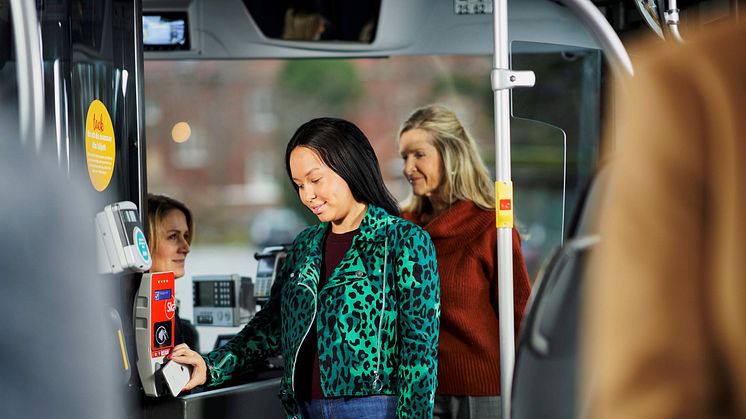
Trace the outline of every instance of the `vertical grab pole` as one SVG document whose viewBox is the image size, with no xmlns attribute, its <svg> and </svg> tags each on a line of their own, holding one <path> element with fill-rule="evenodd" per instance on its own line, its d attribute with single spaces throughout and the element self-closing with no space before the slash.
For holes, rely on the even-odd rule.
<svg viewBox="0 0 746 419">
<path fill-rule="evenodd" d="M 508 0 L 494 0 L 493 21 L 494 56 L 491 79 L 494 96 L 496 187 L 496 213 L 498 272 L 498 312 L 499 318 L 502 419 L 511 419 L 511 410 L 512 380 L 515 358 L 515 347 L 512 252 L 513 203 L 510 149 L 510 113 L 509 90 L 514 87 L 529 87 L 535 84 L 535 75 L 530 71 L 510 71 L 507 5 Z M 565 5 L 586 25 L 606 55 L 612 69 L 617 76 L 633 76 L 634 72 L 631 61 L 621 41 L 605 18 L 591 0 L 561 0 Z"/>
<path fill-rule="evenodd" d="M 515 353 L 512 248 L 512 194 L 510 132 L 510 114 L 509 89 L 505 86 L 496 86 L 494 74 L 500 71 L 509 71 L 509 52 L 507 4 L 508 0 L 495 0 L 493 14 L 494 55 L 493 60 L 493 76 L 495 135 L 496 192 L 498 283 L 498 304 L 500 347 L 500 373 L 502 418 L 510 419 L 511 390 Z"/>
</svg>

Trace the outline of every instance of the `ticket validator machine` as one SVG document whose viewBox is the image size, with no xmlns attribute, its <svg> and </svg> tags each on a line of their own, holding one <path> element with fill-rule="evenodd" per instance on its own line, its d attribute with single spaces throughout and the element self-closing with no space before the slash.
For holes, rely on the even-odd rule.
<svg viewBox="0 0 746 419">
<path fill-rule="evenodd" d="M 135 298 L 133 315 L 137 356 L 137 368 L 145 394 L 149 396 L 161 396 L 167 394 L 177 395 L 189 379 L 190 369 L 174 362 L 168 362 L 166 357 L 174 345 L 175 316 L 176 310 L 174 287 L 174 274 L 170 272 L 163 273 L 143 274 L 138 292 Z M 98 258 L 98 271 L 103 274 L 119 274 L 123 272 L 145 272 L 151 268 L 152 260 L 145 235 L 139 221 L 138 207 L 131 201 L 123 201 L 108 205 L 96 215 L 96 222 Z M 121 348 L 127 374 L 129 376 L 128 358 L 123 336 L 121 318 L 117 312 L 113 310 L 112 315 Z"/>
<path fill-rule="evenodd" d="M 126 201 L 109 204 L 95 216 L 95 222 L 97 249 L 97 269 L 100 274 L 109 275 L 116 275 L 129 272 L 139 273 L 144 272 L 151 268 L 152 259 L 142 227 L 139 222 L 138 207 L 132 202 Z M 122 355 L 122 375 L 125 382 L 130 380 L 132 370 L 125 341 L 124 327 L 120 313 L 112 306 L 109 311 L 109 319 L 113 333 L 113 338 L 118 342 Z"/>
<path fill-rule="evenodd" d="M 98 256 L 98 272 L 106 274 L 116 274 L 128 270 L 136 272 L 144 272 L 150 269 L 152 260 L 145 236 L 139 223 L 138 208 L 133 202 L 123 201 L 108 205 L 96 215 L 96 223 Z"/>
<path fill-rule="evenodd" d="M 257 268 L 255 285 L 254 290 L 254 294 L 257 304 L 262 305 L 268 301 L 270 294 L 271 288 L 279 271 L 283 264 L 288 250 L 288 245 L 272 246 L 266 247 L 259 252 L 256 252 L 254 256 L 257 261 Z"/>
<path fill-rule="evenodd" d="M 143 275 L 138 292 L 135 298 L 134 309 L 135 336 L 137 349 L 137 366 L 144 392 L 149 396 L 156 397 L 170 394 L 176 397 L 188 380 L 191 374 L 190 368 L 172 361 L 168 361 L 167 357 L 174 345 L 174 340 L 176 305 L 174 286 L 174 272 L 164 272 L 162 273 L 148 273 Z"/>
</svg>

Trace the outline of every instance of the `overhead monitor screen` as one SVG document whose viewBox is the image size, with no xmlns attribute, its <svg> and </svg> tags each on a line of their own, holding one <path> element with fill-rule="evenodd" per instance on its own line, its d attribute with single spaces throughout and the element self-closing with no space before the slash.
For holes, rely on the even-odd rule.
<svg viewBox="0 0 746 419">
<path fill-rule="evenodd" d="M 149 12 L 143 14 L 143 42 L 144 50 L 149 51 L 178 50 L 188 50 L 190 47 L 188 27 L 188 16 L 186 12 L 171 12 L 155 13 Z"/>
</svg>

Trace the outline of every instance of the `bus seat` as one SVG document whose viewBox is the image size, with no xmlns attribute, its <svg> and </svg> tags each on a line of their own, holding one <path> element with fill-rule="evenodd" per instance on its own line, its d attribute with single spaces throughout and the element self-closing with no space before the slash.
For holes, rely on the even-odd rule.
<svg viewBox="0 0 746 419">
<path fill-rule="evenodd" d="M 579 317 L 582 301 L 582 290 L 585 264 L 590 253 L 601 239 L 594 232 L 597 217 L 601 207 L 602 194 L 608 171 L 601 169 L 584 195 L 569 229 L 569 238 L 564 245 L 554 251 L 539 273 L 519 336 L 517 348 L 512 391 L 512 417 L 516 419 L 541 418 L 550 417 L 556 419 L 580 417 L 579 400 Z"/>
</svg>

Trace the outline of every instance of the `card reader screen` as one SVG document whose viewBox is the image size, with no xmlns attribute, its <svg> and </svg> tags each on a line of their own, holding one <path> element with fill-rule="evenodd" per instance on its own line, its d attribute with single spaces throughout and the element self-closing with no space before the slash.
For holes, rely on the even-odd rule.
<svg viewBox="0 0 746 419">
<path fill-rule="evenodd" d="M 169 289 L 165 289 L 161 290 L 155 290 L 154 293 L 154 300 L 158 301 L 163 300 L 167 300 L 172 298 L 172 291 Z"/>
<path fill-rule="evenodd" d="M 258 260 L 257 271 L 257 276 L 266 275 L 271 276 L 274 269 L 274 263 L 275 257 L 265 257 Z"/>
<path fill-rule="evenodd" d="M 214 286 L 214 282 L 208 281 L 198 283 L 198 306 L 213 307 L 215 302 Z"/>
<path fill-rule="evenodd" d="M 199 281 L 197 286 L 196 305 L 203 307 L 234 307 L 235 294 L 232 281 Z"/>
<path fill-rule="evenodd" d="M 138 222 L 138 214 L 136 211 L 132 210 L 126 210 L 122 211 L 122 216 L 125 222 Z"/>
</svg>

